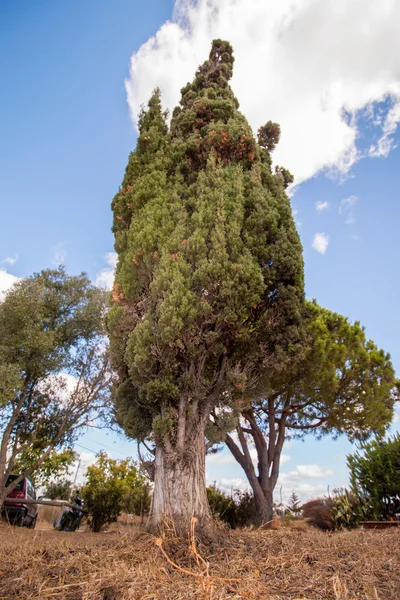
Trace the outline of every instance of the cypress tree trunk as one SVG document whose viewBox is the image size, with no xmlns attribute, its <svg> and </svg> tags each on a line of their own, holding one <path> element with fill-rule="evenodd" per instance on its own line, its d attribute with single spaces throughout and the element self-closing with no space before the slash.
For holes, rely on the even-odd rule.
<svg viewBox="0 0 400 600">
<path fill-rule="evenodd" d="M 206 492 L 205 479 L 205 455 L 204 432 L 199 435 L 196 431 L 196 436 L 190 440 L 186 440 L 186 449 L 182 454 L 168 453 L 162 444 L 158 445 L 156 451 L 154 488 L 148 526 L 149 531 L 155 533 L 172 528 L 178 536 L 186 536 L 190 529 L 192 517 L 197 519 L 196 531 L 203 537 L 212 537 L 215 526 L 210 510 Z"/>
</svg>

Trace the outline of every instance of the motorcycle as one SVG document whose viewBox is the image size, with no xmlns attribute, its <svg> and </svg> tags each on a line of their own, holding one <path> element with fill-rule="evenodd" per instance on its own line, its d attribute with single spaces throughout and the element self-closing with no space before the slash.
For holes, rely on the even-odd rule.
<svg viewBox="0 0 400 600">
<path fill-rule="evenodd" d="M 61 531 L 73 532 L 77 530 L 81 523 L 84 513 L 82 509 L 82 501 L 80 501 L 80 505 L 77 504 L 76 506 L 68 508 L 63 511 L 59 519 L 54 520 L 53 525 L 56 530 Z"/>
</svg>

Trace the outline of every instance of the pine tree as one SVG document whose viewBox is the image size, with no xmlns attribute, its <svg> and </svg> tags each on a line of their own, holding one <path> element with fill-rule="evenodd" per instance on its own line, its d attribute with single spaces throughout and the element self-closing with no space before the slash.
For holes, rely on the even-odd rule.
<svg viewBox="0 0 400 600">
<path fill-rule="evenodd" d="M 296 517 L 300 515 L 301 509 L 301 504 L 299 496 L 297 495 L 295 491 L 292 491 L 287 507 L 291 514 Z"/>
<path fill-rule="evenodd" d="M 393 417 L 393 408 L 399 397 L 398 385 L 389 355 L 375 345 L 373 341 L 368 339 L 359 323 L 351 323 L 343 316 L 322 308 L 315 301 L 305 302 L 303 314 L 304 335 L 301 352 L 281 371 L 260 379 L 259 387 L 265 386 L 265 392 L 241 408 L 241 419 L 236 421 L 237 441 L 227 433 L 225 440 L 228 447 L 245 472 L 254 495 L 254 524 L 260 526 L 273 518 L 273 494 L 279 478 L 280 463 L 285 441 L 288 437 L 302 437 L 311 433 L 319 437 L 330 434 L 334 436 L 345 435 L 352 441 L 364 441 L 374 434 L 382 435 L 389 426 Z M 257 456 L 256 466 L 249 451 L 249 444 L 254 444 Z"/>
<path fill-rule="evenodd" d="M 155 449 L 155 478 L 150 527 L 155 530 L 165 518 L 172 519 L 178 533 L 187 533 L 192 515 L 196 516 L 203 531 L 212 531 L 212 520 L 205 489 L 205 432 L 211 413 L 227 404 L 238 406 L 255 393 L 259 373 L 267 374 L 283 368 L 296 351 L 301 333 L 301 309 L 303 301 L 303 269 L 301 245 L 294 225 L 282 175 L 272 172 L 270 151 L 257 143 L 229 85 L 234 61 L 232 49 L 228 42 L 214 40 L 208 61 L 199 67 L 193 82 L 183 87 L 180 105 L 174 110 L 169 131 L 157 89 L 140 118 L 137 148 L 130 156 L 122 186 L 113 200 L 115 245 L 119 257 L 109 317 L 109 328 L 113 361 L 120 378 L 113 391 L 117 418 L 127 434 L 139 440 L 151 440 Z"/>
</svg>

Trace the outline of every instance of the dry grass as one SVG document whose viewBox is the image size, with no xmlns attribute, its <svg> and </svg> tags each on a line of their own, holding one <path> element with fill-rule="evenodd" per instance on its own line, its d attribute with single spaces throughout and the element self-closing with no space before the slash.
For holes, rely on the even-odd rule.
<svg viewBox="0 0 400 600">
<path fill-rule="evenodd" d="M 95 534 L 86 532 L 66 533 L 47 530 L 26 530 L 0 525 L 0 600 L 58 598 L 64 600 L 184 600 L 188 599 L 209 600 L 247 599 L 270 600 L 359 600 L 400 600 L 400 530 L 346 532 L 331 534 L 308 528 L 233 532 L 227 546 L 207 548 L 197 546 L 193 537 L 186 542 L 172 539 L 164 540 L 123 527 L 109 533 Z"/>
</svg>

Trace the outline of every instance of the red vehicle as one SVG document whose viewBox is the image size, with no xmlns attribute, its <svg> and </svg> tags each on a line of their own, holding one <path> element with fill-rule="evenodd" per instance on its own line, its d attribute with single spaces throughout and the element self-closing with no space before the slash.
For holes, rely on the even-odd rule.
<svg viewBox="0 0 400 600">
<path fill-rule="evenodd" d="M 21 499 L 21 502 L 13 503 L 5 501 L 1 510 L 2 515 L 12 524 L 31 528 L 35 528 L 38 512 L 38 508 L 36 504 L 27 504 L 23 501 L 27 499 L 36 500 L 36 494 L 34 486 L 30 479 L 26 477 L 20 481 L 12 491 L 8 494 L 7 498 Z M 7 481 L 7 486 L 19 476 L 17 475 L 10 475 Z"/>
</svg>

